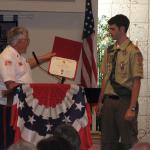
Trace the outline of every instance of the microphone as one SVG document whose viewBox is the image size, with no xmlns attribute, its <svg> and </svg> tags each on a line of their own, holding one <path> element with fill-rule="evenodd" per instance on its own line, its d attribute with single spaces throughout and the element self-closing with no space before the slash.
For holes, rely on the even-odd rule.
<svg viewBox="0 0 150 150">
<path fill-rule="evenodd" d="M 37 64 L 40 65 L 40 64 L 36 55 L 34 51 L 33 50 L 32 54 L 34 58 L 35 59 Z"/>
<path fill-rule="evenodd" d="M 45 68 L 41 67 L 38 59 L 34 51 L 33 50 L 32 54 L 34 58 L 35 59 L 37 64 L 38 64 L 38 66 L 40 69 L 48 74 L 49 74 L 47 70 Z M 62 80 L 61 78 L 51 74 L 51 76 L 52 76 L 58 79 L 58 81 L 59 79 L 61 83 L 65 83 L 64 82 L 66 78 L 62 77 Z"/>
</svg>

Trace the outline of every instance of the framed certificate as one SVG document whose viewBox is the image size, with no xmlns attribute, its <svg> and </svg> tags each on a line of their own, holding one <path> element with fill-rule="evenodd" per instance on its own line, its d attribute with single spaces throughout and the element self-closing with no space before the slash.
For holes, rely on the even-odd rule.
<svg viewBox="0 0 150 150">
<path fill-rule="evenodd" d="M 75 60 L 73 60 L 65 58 L 59 57 L 54 56 L 54 58 L 53 56 L 50 63 L 49 72 L 51 74 L 56 75 L 72 79 L 76 78 L 75 77 L 77 66 L 77 61 Z"/>
</svg>

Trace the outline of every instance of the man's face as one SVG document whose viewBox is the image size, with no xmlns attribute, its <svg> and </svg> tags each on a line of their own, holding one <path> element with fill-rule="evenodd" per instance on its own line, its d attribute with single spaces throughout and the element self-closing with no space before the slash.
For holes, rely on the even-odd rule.
<svg viewBox="0 0 150 150">
<path fill-rule="evenodd" d="M 20 49 L 21 52 L 19 53 L 26 53 L 28 47 L 30 42 L 30 40 L 28 36 L 27 36 L 24 38 L 20 39 L 21 51 Z"/>
<path fill-rule="evenodd" d="M 109 32 L 113 40 L 118 40 L 120 38 L 121 34 L 121 30 L 117 25 L 113 24 L 114 25 L 109 25 Z"/>
</svg>

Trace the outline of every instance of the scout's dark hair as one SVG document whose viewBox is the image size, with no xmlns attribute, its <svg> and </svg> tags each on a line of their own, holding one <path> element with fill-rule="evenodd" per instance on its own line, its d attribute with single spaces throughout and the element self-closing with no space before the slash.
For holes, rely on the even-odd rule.
<svg viewBox="0 0 150 150">
<path fill-rule="evenodd" d="M 126 16 L 122 14 L 119 14 L 113 17 L 108 20 L 108 24 L 111 25 L 115 24 L 119 27 L 123 26 L 124 28 L 125 26 L 125 31 L 126 33 L 129 27 L 130 22 L 127 16 Z"/>
</svg>

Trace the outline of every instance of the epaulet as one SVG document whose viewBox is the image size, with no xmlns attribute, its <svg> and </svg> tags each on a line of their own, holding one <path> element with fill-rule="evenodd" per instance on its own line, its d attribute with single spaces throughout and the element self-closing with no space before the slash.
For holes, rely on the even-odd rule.
<svg viewBox="0 0 150 150">
<path fill-rule="evenodd" d="M 134 46 L 135 50 L 138 50 L 139 52 L 139 49 L 136 45 Z"/>
<path fill-rule="evenodd" d="M 138 45 L 137 47 L 135 44 L 133 44 L 132 40 L 129 45 L 131 45 L 127 47 L 127 50 L 131 51 L 129 50 L 133 51 L 131 50 L 135 51 L 139 51 Z"/>
<path fill-rule="evenodd" d="M 107 52 L 110 53 L 114 50 L 113 49 L 114 45 L 110 45 L 107 49 Z"/>
<path fill-rule="evenodd" d="M 135 50 L 139 50 L 138 46 L 135 44 L 132 43 L 134 42 L 131 42 L 134 47 Z"/>
<path fill-rule="evenodd" d="M 140 51 L 139 47 L 133 44 L 133 48 L 135 52 L 136 52 Z"/>
</svg>

